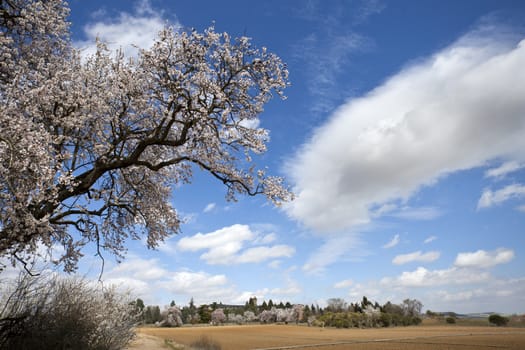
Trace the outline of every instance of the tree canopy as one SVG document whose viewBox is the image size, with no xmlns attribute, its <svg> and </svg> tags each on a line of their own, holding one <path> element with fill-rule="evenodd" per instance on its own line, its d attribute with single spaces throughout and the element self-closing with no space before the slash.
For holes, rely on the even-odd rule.
<svg viewBox="0 0 525 350">
<path fill-rule="evenodd" d="M 168 235 L 179 232 L 181 220 L 169 201 L 173 187 L 191 182 L 193 170 L 199 169 L 209 173 L 227 187 L 227 198 L 231 200 L 238 194 L 253 195 L 262 194 L 275 203 L 291 199 L 291 193 L 284 187 L 282 178 L 267 175 L 253 165 L 252 156 L 266 151 L 268 131 L 259 127 L 258 118 L 267 102 L 275 95 L 283 98 L 289 72 L 279 57 L 263 48 L 256 49 L 246 37 L 233 39 L 226 33 L 217 33 L 212 26 L 202 33 L 195 31 L 186 32 L 167 27 L 160 32 L 151 48 L 141 50 L 136 58 L 125 57 L 122 52 L 112 52 L 100 41 L 96 53 L 84 59 L 72 45 L 67 19 L 69 10 L 65 1 L 1 0 L 0 7 L 0 256 L 23 261 L 45 248 L 62 247 L 63 254 L 55 263 L 63 263 L 65 271 L 75 271 L 84 245 L 94 243 L 98 252 L 107 251 L 120 258 L 125 250 L 125 240 L 146 236 L 147 246 L 154 249 Z"/>
</svg>

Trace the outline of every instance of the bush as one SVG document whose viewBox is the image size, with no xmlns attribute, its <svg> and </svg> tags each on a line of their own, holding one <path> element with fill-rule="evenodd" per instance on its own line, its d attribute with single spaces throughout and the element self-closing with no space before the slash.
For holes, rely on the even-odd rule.
<svg viewBox="0 0 525 350">
<path fill-rule="evenodd" d="M 47 278 L 25 274 L 19 278 L 13 286 L 11 291 L 3 294 L 6 299 L 2 301 L 2 310 L 0 316 L 0 348 L 15 350 L 21 349 L 28 350 L 37 349 L 42 350 L 67 349 L 90 350 L 114 350 L 124 348 L 134 336 L 134 326 L 139 316 L 130 298 L 117 294 L 114 289 L 104 289 L 79 278 L 63 278 L 53 275 Z"/>
<path fill-rule="evenodd" d="M 488 322 L 497 326 L 506 326 L 509 320 L 509 319 L 498 314 L 493 314 L 488 317 Z"/>
<path fill-rule="evenodd" d="M 206 336 L 202 336 L 197 340 L 195 341 L 190 344 L 190 348 L 193 350 L 221 350 L 222 348 L 220 344 Z"/>
<path fill-rule="evenodd" d="M 446 320 L 445 318 L 446 323 L 450 324 L 454 324 L 456 323 L 456 319 L 453 317 L 446 317 Z"/>
</svg>

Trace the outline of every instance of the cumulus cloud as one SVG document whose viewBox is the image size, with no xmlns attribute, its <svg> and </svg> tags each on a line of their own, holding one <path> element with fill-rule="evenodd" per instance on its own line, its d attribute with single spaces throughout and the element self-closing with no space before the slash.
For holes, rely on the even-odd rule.
<svg viewBox="0 0 525 350">
<path fill-rule="evenodd" d="M 512 198 L 517 198 L 525 196 L 525 186 L 520 184 L 511 184 L 501 189 L 494 191 L 487 189 L 484 190 L 478 202 L 477 208 L 479 209 L 491 207 L 495 205 L 498 205 Z"/>
<path fill-rule="evenodd" d="M 382 303 L 387 301 L 400 302 L 405 299 L 407 295 L 424 302 L 426 309 L 435 310 L 452 310 L 463 313 L 494 311 L 508 314 L 516 312 L 516 305 L 523 305 L 525 290 L 525 278 L 512 278 L 498 279 L 485 272 L 476 278 L 479 272 L 467 269 L 452 268 L 441 270 L 427 270 L 423 268 L 418 269 L 396 277 L 385 278 L 380 281 L 369 281 L 355 284 L 350 290 L 349 294 L 355 301 L 365 295 Z M 425 278 L 432 279 L 425 284 Z"/>
<path fill-rule="evenodd" d="M 400 242 L 400 238 L 399 234 L 396 234 L 389 242 L 384 245 L 383 244 L 383 248 L 387 249 L 395 247 Z"/>
<path fill-rule="evenodd" d="M 282 257 L 291 257 L 295 252 L 295 248 L 285 245 L 274 245 L 276 246 L 267 247 L 263 246 L 246 249 L 243 253 L 239 255 L 235 260 L 239 263 L 255 263 L 263 261 L 270 259 Z"/>
<path fill-rule="evenodd" d="M 447 285 L 480 283 L 489 279 L 490 275 L 488 272 L 474 273 L 471 270 L 452 267 L 448 269 L 434 270 L 429 270 L 423 267 L 419 267 L 415 270 L 402 272 L 400 276 L 393 278 L 387 277 L 382 279 L 380 283 L 384 286 L 401 287 L 427 287 Z"/>
<path fill-rule="evenodd" d="M 431 185 L 447 174 L 480 166 L 494 159 L 514 159 L 521 156 L 525 143 L 525 43 L 493 30 L 467 35 L 449 47 L 404 69 L 364 96 L 351 100 L 339 108 L 331 117 L 327 123 L 316 130 L 310 140 L 304 144 L 290 163 L 289 174 L 295 184 L 296 199 L 286 209 L 291 217 L 320 232 L 334 231 L 369 223 L 373 217 L 371 210 L 385 204 L 404 202 L 422 187 Z"/>
<path fill-rule="evenodd" d="M 85 25 L 83 29 L 86 40 L 75 42 L 75 46 L 82 50 L 84 55 L 87 56 L 96 52 L 96 47 L 95 43 L 97 38 L 108 45 L 111 50 L 122 49 L 127 56 L 136 56 L 139 47 L 145 49 L 150 47 L 153 43 L 155 37 L 162 28 L 167 24 L 166 20 L 162 18 L 162 12 L 152 8 L 149 1 L 142 1 L 137 4 L 133 13 L 121 12 L 114 16 L 108 16 L 104 11 L 100 11 L 94 16 L 96 20 Z M 178 26 L 178 23 L 173 23 L 174 26 Z"/>
<path fill-rule="evenodd" d="M 220 300 L 231 303 L 236 292 L 235 287 L 224 274 L 213 274 L 203 271 L 193 271 L 179 268 L 174 269 L 162 264 L 157 258 L 147 259 L 132 255 L 126 258 L 121 264 L 110 265 L 102 277 L 105 285 L 114 285 L 121 290 L 131 292 L 133 296 L 142 298 L 146 303 L 162 305 L 172 299 L 187 300 L 194 297 L 196 302 L 209 302 Z"/>
<path fill-rule="evenodd" d="M 171 274 L 170 278 L 160 285 L 164 287 L 168 290 L 176 294 L 199 295 L 210 295 L 211 297 L 210 291 L 218 289 L 218 291 L 223 290 L 228 285 L 228 280 L 225 275 L 221 274 L 217 275 L 212 275 L 208 273 L 200 271 L 201 272 L 183 271 L 178 271 Z M 215 294 L 217 292 L 212 292 L 211 294 Z"/>
<path fill-rule="evenodd" d="M 460 267 L 488 268 L 497 265 L 507 263 L 514 258 L 514 251 L 510 249 L 503 248 L 499 248 L 494 251 L 479 250 L 475 252 L 469 252 L 459 253 L 456 258 L 454 265 Z"/>
<path fill-rule="evenodd" d="M 142 259 L 133 257 L 126 260 L 122 263 L 115 266 L 111 271 L 106 274 L 109 278 L 113 279 L 119 276 L 127 276 L 139 280 L 147 280 L 145 281 L 158 280 L 164 278 L 170 274 L 166 269 L 161 267 L 158 259 Z"/>
<path fill-rule="evenodd" d="M 247 225 L 236 224 L 231 226 L 222 228 L 210 233 L 198 233 L 193 236 L 188 237 L 184 237 L 177 242 L 177 249 L 181 251 L 194 251 L 206 250 L 200 257 L 208 263 L 214 265 L 221 264 L 256 263 L 271 259 L 286 257 L 291 257 L 295 252 L 295 248 L 287 245 L 260 246 L 245 248 L 245 244 L 266 244 L 276 240 L 276 235 L 272 233 L 262 235 L 254 231 Z"/>
<path fill-rule="evenodd" d="M 525 167 L 525 164 L 515 161 L 509 161 L 502 164 L 498 167 L 489 169 L 485 172 L 485 177 L 492 178 L 502 178 L 506 176 L 508 174 L 519 170 Z"/>
<path fill-rule="evenodd" d="M 406 264 L 412 262 L 432 262 L 440 258 L 440 252 L 435 251 L 431 251 L 426 253 L 422 253 L 421 251 L 416 251 L 416 252 L 405 254 L 395 256 L 391 263 L 398 265 Z"/>
</svg>

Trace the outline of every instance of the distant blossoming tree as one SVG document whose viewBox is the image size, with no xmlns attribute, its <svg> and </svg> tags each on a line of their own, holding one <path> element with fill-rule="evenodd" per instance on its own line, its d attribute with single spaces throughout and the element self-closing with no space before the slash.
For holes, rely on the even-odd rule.
<svg viewBox="0 0 525 350">
<path fill-rule="evenodd" d="M 162 321 L 159 322 L 159 325 L 163 327 L 179 327 L 183 325 L 182 316 L 181 310 L 176 306 L 170 306 L 168 309 L 163 312 L 162 317 Z"/>
<path fill-rule="evenodd" d="M 227 319 L 223 309 L 222 308 L 218 308 L 211 313 L 211 320 L 213 325 L 218 325 L 223 324 L 226 320 Z"/>
<path fill-rule="evenodd" d="M 161 31 L 150 49 L 142 50 L 135 59 L 125 58 L 122 52 L 111 53 L 101 42 L 95 54 L 83 60 L 71 44 L 67 19 L 69 10 L 64 0 L 1 0 L 0 9 L 0 255 L 15 261 L 26 261 L 44 247 L 62 246 L 63 253 L 56 262 L 62 263 L 66 271 L 75 271 L 84 245 L 94 243 L 98 252 L 107 251 L 121 259 L 125 240 L 146 237 L 148 248 L 154 248 L 167 236 L 179 231 L 181 219 L 169 203 L 171 188 L 191 181 L 192 171 L 199 169 L 209 173 L 227 187 L 227 198 L 231 200 L 238 194 L 262 194 L 277 204 L 290 199 L 292 195 L 283 187 L 282 178 L 268 176 L 252 164 L 251 155 L 265 152 L 269 133 L 258 126 L 258 117 L 273 94 L 282 97 L 289 73 L 280 58 L 264 49 L 255 49 L 246 37 L 232 39 L 227 33 L 216 33 L 212 27 L 203 32 L 179 32 L 169 27 Z"/>
</svg>

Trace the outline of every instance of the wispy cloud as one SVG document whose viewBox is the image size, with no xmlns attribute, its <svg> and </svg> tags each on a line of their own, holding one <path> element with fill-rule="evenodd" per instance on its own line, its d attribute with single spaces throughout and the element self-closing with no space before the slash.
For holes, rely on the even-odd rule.
<svg viewBox="0 0 525 350">
<path fill-rule="evenodd" d="M 338 289 L 343 288 L 347 288 L 353 285 L 355 283 L 352 280 L 348 279 L 349 280 L 344 280 L 336 283 L 334 286 L 334 288 Z"/>
<path fill-rule="evenodd" d="M 506 175 L 519 170 L 525 167 L 525 164 L 517 161 L 509 161 L 502 164 L 498 167 L 489 169 L 485 172 L 485 177 L 494 178 L 499 179 L 505 177 Z"/>
<path fill-rule="evenodd" d="M 386 215 L 393 217 L 410 220 L 432 220 L 437 218 L 441 216 L 442 214 L 441 210 L 433 207 L 424 207 L 416 208 L 408 207 L 404 207 L 399 210 Z"/>
<path fill-rule="evenodd" d="M 421 187 L 434 184 L 448 174 L 480 166 L 494 159 L 508 158 L 521 152 L 525 147 L 525 75 L 525 41 L 520 42 L 506 33 L 500 34 L 493 26 L 490 31 L 476 31 L 463 37 L 449 47 L 402 70 L 365 96 L 354 99 L 339 107 L 326 124 L 320 127 L 289 163 L 289 175 L 295 184 L 296 200 L 286 208 L 290 216 L 317 231 L 324 232 L 338 231 L 368 223 L 375 218 L 371 208 L 377 208 L 384 204 L 410 199 Z"/>
<path fill-rule="evenodd" d="M 346 98 L 345 91 L 341 86 L 348 86 L 347 82 L 340 80 L 341 73 L 349 64 L 353 55 L 367 49 L 371 46 L 370 40 L 352 28 L 357 24 L 366 21 L 371 15 L 381 12 L 382 8 L 380 1 L 369 1 L 357 2 L 348 7 L 347 3 L 334 1 L 328 7 L 321 1 L 309 1 L 304 3 L 302 8 L 298 9 L 295 15 L 303 20 L 311 22 L 315 30 L 308 34 L 294 46 L 295 59 L 301 62 L 305 69 L 299 74 L 304 74 L 309 93 L 312 97 L 311 102 L 311 109 L 314 115 L 321 115 L 332 110 L 336 105 Z M 349 17 L 354 17 L 354 23 L 348 21 Z"/>
<path fill-rule="evenodd" d="M 396 234 L 389 242 L 382 246 L 383 248 L 387 249 L 392 248 L 399 244 L 400 240 L 400 235 L 398 234 Z"/>
<path fill-rule="evenodd" d="M 409 263 L 414 262 L 432 262 L 440 258 L 440 252 L 435 251 L 431 251 L 423 254 L 420 250 L 415 252 L 409 253 L 395 256 L 392 262 L 393 264 L 400 265 Z"/>
<path fill-rule="evenodd" d="M 381 13 L 386 7 L 386 3 L 381 0 L 363 0 L 360 5 L 355 12 L 354 21 L 358 24 L 365 22 L 370 16 Z"/>
<path fill-rule="evenodd" d="M 484 190 L 478 202 L 477 208 L 479 209 L 488 208 L 493 206 L 498 205 L 510 199 L 524 197 L 525 195 L 525 186 L 520 184 L 513 184 L 505 187 L 501 189 L 494 191 L 487 189 Z"/>
<path fill-rule="evenodd" d="M 430 243 L 436 240 L 437 238 L 437 236 L 429 236 L 429 237 L 425 239 L 423 243 L 426 244 Z"/>
<path fill-rule="evenodd" d="M 213 211 L 216 207 L 216 203 L 211 203 L 207 204 L 203 210 L 204 213 L 207 213 Z"/>
</svg>

